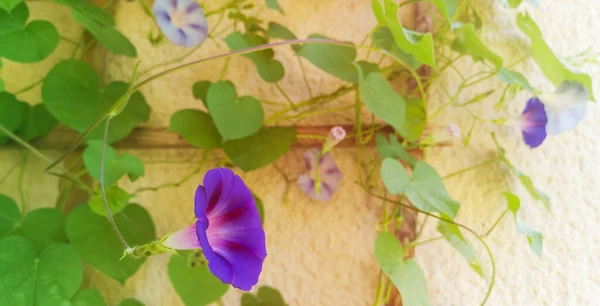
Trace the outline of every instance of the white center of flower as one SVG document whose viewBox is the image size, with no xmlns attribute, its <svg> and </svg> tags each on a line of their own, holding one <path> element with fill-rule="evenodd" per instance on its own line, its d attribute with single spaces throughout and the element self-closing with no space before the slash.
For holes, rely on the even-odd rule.
<svg viewBox="0 0 600 306">
<path fill-rule="evenodd" d="M 178 28 L 182 28 L 187 25 L 188 21 L 188 17 L 184 9 L 176 9 L 170 16 L 172 24 L 176 27 Z"/>
</svg>

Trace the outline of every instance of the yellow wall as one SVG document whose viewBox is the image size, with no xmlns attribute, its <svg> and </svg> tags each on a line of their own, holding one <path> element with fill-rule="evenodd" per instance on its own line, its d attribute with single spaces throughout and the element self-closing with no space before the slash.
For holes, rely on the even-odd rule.
<svg viewBox="0 0 600 306">
<path fill-rule="evenodd" d="M 496 258 L 499 275 L 489 305 L 592 305 L 600 302 L 594 293 L 600 292 L 600 277 L 593 265 L 600 250 L 600 241 L 597 234 L 600 209 L 595 200 L 599 197 L 600 163 L 596 157 L 600 149 L 597 133 L 600 127 L 595 118 L 599 108 L 594 104 L 589 107 L 583 122 L 573 131 L 550 139 L 540 148 L 531 151 L 522 144 L 518 134 L 501 133 L 509 156 L 516 166 L 529 175 L 553 200 L 553 214 L 546 213 L 540 204 L 533 201 L 502 167 L 492 165 L 447 181 L 450 194 L 463 203 L 457 219 L 475 229 L 488 228 L 505 207 L 501 192 L 511 190 L 523 197 L 521 216 L 527 224 L 544 232 L 544 259 L 537 258 L 517 231 L 512 218 L 506 218 L 488 239 Z M 378 274 L 377 266 L 372 253 L 379 202 L 369 199 L 356 185 L 356 166 L 352 150 L 336 150 L 334 155 L 344 175 L 340 189 L 331 203 L 310 202 L 295 185 L 291 186 L 288 204 L 281 202 L 286 183 L 272 166 L 243 175 L 250 188 L 262 198 L 265 206 L 268 253 L 260 283 L 274 286 L 281 291 L 290 305 L 369 305 L 374 297 Z M 267 14 L 302 37 L 315 33 L 359 43 L 375 23 L 368 0 L 279 0 L 287 15 Z M 525 6 L 545 34 L 546 40 L 559 56 L 568 56 L 590 47 L 597 49 L 600 38 L 600 4 L 595 0 L 542 1 L 541 10 Z M 477 305 L 483 297 L 486 284 L 473 273 L 461 257 L 443 241 L 417 248 L 417 260 L 426 273 L 432 305 Z M 111 306 L 125 297 L 134 296 L 149 305 L 181 305 L 166 275 L 167 255 L 150 259 L 124 287 L 88 266 L 84 285 L 100 289 Z M 171 115 L 180 108 L 200 108 L 202 104 L 191 97 L 191 85 L 198 80 L 216 80 L 224 62 L 216 61 L 187 69 L 158 80 L 142 90 L 152 109 L 151 126 L 167 126 Z M 188 224 L 191 219 L 191 196 L 202 174 L 180 187 L 143 194 L 134 199 L 152 213 L 159 236 Z M 119 28 L 137 45 L 141 69 L 185 53 L 183 49 L 166 45 L 153 49 L 146 39 L 147 31 L 155 26 L 136 4 L 123 1 L 118 4 L 116 17 Z M 428 160 L 443 175 L 492 157 L 494 147 L 484 130 L 475 132 L 471 146 L 437 149 L 429 153 Z M 519 58 L 523 50 L 505 47 L 506 37 L 523 39 L 512 25 L 515 13 L 504 9 L 495 1 L 475 1 L 486 24 L 486 37 L 509 63 Z M 168 164 L 155 162 L 184 159 L 193 151 L 187 150 L 131 151 L 146 163 L 146 176 L 133 185 L 124 183 L 128 189 L 176 181 L 194 166 L 184 163 Z M 45 164 L 32 156 L 25 172 L 25 200 L 29 208 L 52 205 L 57 195 L 57 180 L 40 174 Z M 10 92 L 42 77 L 55 62 L 70 55 L 72 46 L 62 41 L 59 49 L 43 63 L 25 67 L 5 61 L 2 76 Z M 226 76 L 237 85 L 239 93 L 283 101 L 274 87 L 260 81 L 252 63 L 244 58 L 234 58 Z M 73 23 L 69 11 L 50 3 L 31 2 L 32 18 L 44 18 L 58 23 L 61 35 L 77 39 L 81 29 Z M 287 73 L 281 84 L 295 102 L 308 98 L 296 59 L 288 48 L 277 49 L 277 58 L 283 62 Z M 133 67 L 134 61 L 118 56 L 108 58 L 107 79 L 127 80 Z M 449 71 L 433 87 L 429 102 L 432 110 L 446 100 L 441 85 L 453 92 L 458 82 L 457 76 Z M 306 63 L 309 68 L 308 77 L 315 93 L 326 93 L 341 83 Z M 525 74 L 533 85 L 550 91 L 550 86 L 533 63 L 527 62 L 514 68 Z M 436 124 L 457 123 L 465 132 L 470 124 L 469 115 L 457 109 L 435 119 Z M 287 155 L 278 162 L 292 178 L 302 169 L 299 151 Z M 20 152 L 4 149 L 0 154 L 0 177 L 20 161 Z M 0 192 L 19 199 L 18 187 L 19 167 L 0 186 Z M 317 117 L 305 123 L 351 123 L 351 115 Z M 197 59 L 220 52 L 213 43 L 208 43 L 188 60 Z M 500 96 L 496 93 L 478 109 L 487 117 L 493 116 L 493 104 Z M 524 92 L 509 103 L 513 115 L 519 112 L 528 96 Z M 459 63 L 460 69 L 468 74 L 482 68 L 467 59 Z M 595 91 L 600 92 L 598 66 L 586 66 L 586 71 L 594 78 Z M 224 299 L 227 305 L 238 305 L 240 294 L 231 288 Z M 499 83 L 494 79 L 464 94 L 464 99 Z M 40 102 L 40 92 L 39 88 L 19 97 L 33 103 Z M 435 236 L 435 222 L 429 219 L 425 235 Z M 351 102 L 349 94 L 335 102 L 341 105 Z M 44 152 L 55 158 L 59 152 Z"/>
</svg>

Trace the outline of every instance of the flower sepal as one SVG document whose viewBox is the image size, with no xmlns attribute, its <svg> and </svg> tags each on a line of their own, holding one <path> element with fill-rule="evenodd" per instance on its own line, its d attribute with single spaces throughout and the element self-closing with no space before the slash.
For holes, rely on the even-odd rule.
<svg viewBox="0 0 600 306">
<path fill-rule="evenodd" d="M 136 259 L 140 259 L 146 257 L 148 257 L 164 253 L 169 253 L 176 254 L 177 252 L 176 250 L 168 247 L 162 244 L 169 236 L 168 234 L 167 236 L 144 245 L 131 247 L 125 250 L 121 259 L 127 257 L 131 257 Z"/>
</svg>

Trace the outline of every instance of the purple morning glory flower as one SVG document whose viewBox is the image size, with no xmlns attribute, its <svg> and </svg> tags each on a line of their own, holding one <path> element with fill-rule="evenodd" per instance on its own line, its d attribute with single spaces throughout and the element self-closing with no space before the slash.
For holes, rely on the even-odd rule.
<svg viewBox="0 0 600 306">
<path fill-rule="evenodd" d="M 575 127 L 578 122 L 582 119 L 586 109 L 589 96 L 586 87 L 579 83 L 570 81 L 564 81 L 556 90 L 553 94 L 543 94 L 538 97 L 534 97 L 529 99 L 521 115 L 520 122 L 520 126 L 525 143 L 530 147 L 534 148 L 542 144 L 548 134 L 558 134 L 569 130 Z"/>
<path fill-rule="evenodd" d="M 234 174 L 232 170 L 225 168 L 216 168 L 207 172 L 203 181 L 204 186 L 200 185 L 196 190 L 194 211 L 197 220 L 194 224 L 169 236 L 162 244 L 173 249 L 194 249 L 201 248 L 206 259 L 211 272 L 222 281 L 242 290 L 250 290 L 258 281 L 266 254 L 265 234 L 261 224 L 261 220 L 252 194 L 240 177 Z"/>
<path fill-rule="evenodd" d="M 314 148 L 304 153 L 304 158 L 307 170 L 307 173 L 300 175 L 297 181 L 300 187 L 310 198 L 322 201 L 327 201 L 332 197 L 340 182 L 342 174 L 335 163 L 332 156 L 329 152 L 321 155 L 321 150 Z"/>
<path fill-rule="evenodd" d="M 184 46 L 190 48 L 198 45 L 204 41 L 208 35 L 208 24 L 206 20 L 202 8 L 193 0 L 156 0 L 153 5 L 153 11 L 157 24 L 166 37 L 175 44 Z"/>
</svg>

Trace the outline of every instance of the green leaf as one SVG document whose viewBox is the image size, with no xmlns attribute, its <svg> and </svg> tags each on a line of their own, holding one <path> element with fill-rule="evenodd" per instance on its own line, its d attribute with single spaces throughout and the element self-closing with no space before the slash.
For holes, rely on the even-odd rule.
<svg viewBox="0 0 600 306">
<path fill-rule="evenodd" d="M 385 18 L 384 7 L 382 3 L 383 0 L 372 0 L 372 10 L 377 20 L 379 25 L 385 26 L 387 23 Z"/>
<path fill-rule="evenodd" d="M 376 48 L 382 49 L 392 53 L 401 60 L 412 69 L 416 69 L 422 65 L 423 63 L 419 61 L 412 55 L 405 52 L 399 48 L 396 44 L 392 33 L 388 27 L 384 26 L 379 26 L 373 33 L 371 38 L 373 43 Z"/>
<path fill-rule="evenodd" d="M 588 74 L 577 72 L 565 66 L 545 42 L 541 31 L 535 22 L 530 17 L 528 14 L 519 13 L 517 16 L 517 24 L 523 33 L 527 35 L 532 44 L 531 48 L 532 56 L 537 63 L 539 67 L 544 74 L 555 86 L 559 86 L 564 81 L 568 80 L 578 82 L 586 86 L 590 96 L 591 100 L 595 101 L 593 93 L 592 79 Z"/>
<path fill-rule="evenodd" d="M 450 198 L 439 174 L 429 165 L 422 161 L 417 161 L 413 173 L 412 179 L 410 179 L 406 171 L 400 162 L 394 159 L 386 158 L 382 164 L 381 169 L 381 177 L 387 189 L 393 194 L 405 194 L 414 206 L 426 212 L 438 212 L 443 213 L 449 216 L 453 219 L 457 214 L 460 204 L 456 201 Z"/>
<path fill-rule="evenodd" d="M 46 107 L 51 114 L 62 123 L 82 133 L 98 118 L 109 110 L 113 104 L 127 92 L 128 84 L 121 82 L 110 83 L 105 89 L 101 89 L 98 77 L 93 69 L 85 62 L 73 60 L 66 60 L 54 66 L 45 79 L 42 88 L 42 98 Z M 108 142 L 113 143 L 128 136 L 137 124 L 148 121 L 150 116 L 150 108 L 141 93 L 135 92 L 130 98 L 126 106 L 122 112 L 111 120 L 108 138 Z M 88 135 L 88 139 L 102 139 L 104 124 L 100 124 Z"/>
<path fill-rule="evenodd" d="M 38 254 L 33 244 L 23 237 L 17 236 L 10 236 L 0 240 L 0 249 L 3 253 L 0 257 L 0 305 L 20 305 L 43 306 L 68 305 L 71 298 L 76 292 L 83 279 L 83 265 L 72 246 L 65 244 L 53 244 L 48 247 Z"/>
<path fill-rule="evenodd" d="M 89 4 L 81 3 L 73 7 L 72 14 L 73 18 L 85 27 L 98 41 L 101 45 L 113 53 L 133 57 L 137 57 L 137 52 L 134 45 L 121 33 L 114 28 L 115 23 L 113 18 L 99 7 Z"/>
<path fill-rule="evenodd" d="M 2 79 L 0 77 L 0 93 L 4 91 L 5 89 L 5 85 Z"/>
<path fill-rule="evenodd" d="M 0 123 L 7 129 L 12 132 L 15 132 L 21 125 L 25 117 L 26 111 L 27 113 L 28 104 L 24 102 L 19 101 L 15 96 L 7 92 L 0 92 L 0 109 L 2 110 L 0 113 Z M 4 144 L 9 140 L 8 135 L 0 131 L 0 144 Z"/>
<path fill-rule="evenodd" d="M 529 91 L 534 94 L 534 90 L 531 86 L 527 80 L 521 73 L 503 68 L 501 68 L 498 73 L 498 76 L 501 81 L 504 82 L 508 84 L 516 84 L 520 86 L 520 87 Z"/>
<path fill-rule="evenodd" d="M 375 256 L 382 270 L 390 279 L 399 291 L 402 299 L 402 304 L 412 306 L 429 305 L 429 301 L 425 276 L 416 262 L 412 259 L 404 260 L 404 254 L 403 249 L 398 240 L 391 234 L 387 232 L 380 232 L 375 242 Z"/>
<path fill-rule="evenodd" d="M 262 126 L 264 119 L 264 112 L 260 102 L 256 99 L 250 96 L 238 97 L 234 84 L 228 81 L 219 81 L 212 85 L 209 89 L 207 96 L 207 102 L 210 113 L 219 132 L 225 141 L 230 140 L 243 138 L 255 134 Z"/>
<path fill-rule="evenodd" d="M 101 294 L 97 289 L 88 288 L 80 291 L 74 296 L 71 302 L 70 306 L 106 306 L 105 300 Z"/>
<path fill-rule="evenodd" d="M 10 13 L 0 9 L 0 42 L 0 56 L 16 62 L 25 63 L 32 63 L 41 61 L 50 55 L 56 48 L 59 42 L 59 35 L 54 25 L 48 21 L 40 20 L 35 20 L 25 24 L 29 17 L 29 10 L 24 1 L 13 9 Z"/>
<path fill-rule="evenodd" d="M 92 212 L 88 205 L 79 206 L 68 216 L 67 225 L 67 236 L 70 242 L 75 248 L 80 256 L 88 263 L 112 278 L 118 280 L 122 284 L 139 269 L 145 259 L 134 259 L 130 257 L 121 258 L 123 254 L 123 247 L 120 242 L 107 218 Z M 128 244 L 133 245 L 142 245 L 148 243 L 156 238 L 155 228 L 149 213 L 141 206 L 137 204 L 130 204 L 125 207 L 122 212 L 114 216 L 115 221 Z"/>
<path fill-rule="evenodd" d="M 518 211 L 520 208 L 520 199 L 515 195 L 506 191 L 504 194 L 508 204 L 508 208 L 513 214 L 515 222 L 517 225 L 518 231 L 526 236 L 529 244 L 533 250 L 540 258 L 542 257 L 543 241 L 543 237 L 542 233 L 534 230 L 529 227 L 520 220 L 517 215 Z"/>
<path fill-rule="evenodd" d="M 394 90 L 386 79 L 378 72 L 372 72 L 365 76 L 362 69 L 357 65 L 359 73 L 359 89 L 366 106 L 372 112 L 378 117 L 388 123 L 396 129 L 402 129 L 405 121 L 406 111 L 406 105 L 403 97 Z"/>
<path fill-rule="evenodd" d="M 249 293 L 243 293 L 241 301 L 241 306 L 286 306 L 285 302 L 282 295 L 277 289 L 267 286 L 261 286 L 258 290 L 256 295 Z"/>
<path fill-rule="evenodd" d="M 282 25 L 278 23 L 274 22 L 270 22 L 268 26 L 268 36 L 272 38 L 279 38 L 285 40 L 296 40 L 297 38 L 289 29 Z"/>
<path fill-rule="evenodd" d="M 194 82 L 192 89 L 193 96 L 197 99 L 201 100 L 205 106 L 207 108 L 208 108 L 207 101 L 207 94 L 209 89 L 212 84 L 212 82 L 208 81 L 199 81 L 195 83 Z"/>
<path fill-rule="evenodd" d="M 24 1 L 22 0 L 0 0 L 0 9 L 1 9 L 9 13 L 14 9 L 20 4 Z"/>
<path fill-rule="evenodd" d="M 483 271 L 480 259 L 472 244 L 467 240 L 465 239 L 457 225 L 447 222 L 439 221 L 437 229 L 442 235 L 450 244 L 454 248 L 466 259 L 471 267 L 479 276 L 484 277 Z"/>
<path fill-rule="evenodd" d="M 436 67 L 434 56 L 433 38 L 430 32 L 425 34 L 412 31 L 403 27 L 398 16 L 399 4 L 394 2 L 391 0 L 384 0 L 383 7 L 379 1 L 373 1 L 374 6 L 377 6 L 376 11 L 381 13 L 385 22 L 385 24 L 390 30 L 398 47 L 403 51 L 414 56 L 415 59 L 434 68 Z"/>
<path fill-rule="evenodd" d="M 213 120 L 210 115 L 200 110 L 188 109 L 178 110 L 171 118 L 170 123 L 170 129 L 180 135 L 189 143 L 200 148 L 207 149 L 213 149 L 221 147 L 222 138 Z"/>
<path fill-rule="evenodd" d="M 457 8 L 457 4 L 458 0 L 432 0 L 432 3 L 437 7 L 438 11 L 442 13 L 446 19 L 451 20 L 455 13 Z"/>
<path fill-rule="evenodd" d="M 22 139 L 28 141 L 44 136 L 50 132 L 58 123 L 58 122 L 48 111 L 44 104 L 40 103 L 28 109 L 28 110 L 23 123 L 19 129 L 18 132 Z"/>
<path fill-rule="evenodd" d="M 284 14 L 284 12 L 278 2 L 278 0 L 265 0 L 266 2 L 267 7 L 271 9 L 279 11 L 282 14 Z"/>
<path fill-rule="evenodd" d="M 409 98 L 405 100 L 406 108 L 406 118 L 402 127 L 397 132 L 406 140 L 410 142 L 414 142 L 418 141 L 421 137 L 425 125 L 426 119 L 426 113 L 424 105 L 422 99 L 413 99 Z"/>
<path fill-rule="evenodd" d="M 109 187 L 117 183 L 120 178 L 125 175 L 128 175 L 131 181 L 135 181 L 139 177 L 143 176 L 145 172 L 143 164 L 139 158 L 126 154 L 117 155 L 113 148 L 106 144 L 104 158 L 104 182 L 106 187 Z M 90 175 L 94 178 L 99 181 L 100 177 L 100 161 L 102 145 L 101 141 L 93 140 L 95 141 L 89 141 L 88 145 L 83 154 L 83 161 Z"/>
<path fill-rule="evenodd" d="M 350 47 L 335 45 L 331 45 L 319 43 L 315 43 L 311 44 L 303 44 L 298 50 L 296 54 L 305 58 L 314 65 L 324 71 L 344 81 L 351 83 L 358 83 L 358 76 L 356 68 L 353 64 L 357 54 L 356 49 Z M 313 34 L 308 37 L 310 39 L 328 39 L 330 38 L 317 34 Z"/>
<path fill-rule="evenodd" d="M 117 306 L 145 306 L 143 303 L 136 299 L 132 298 L 129 298 L 124 300 Z"/>
<path fill-rule="evenodd" d="M 453 48 L 459 52 L 465 53 L 471 55 L 476 60 L 487 60 L 495 65 L 496 70 L 500 70 L 502 68 L 503 62 L 502 58 L 497 55 L 486 47 L 484 43 L 480 41 L 475 32 L 474 25 L 472 24 L 463 24 L 455 29 L 456 37 L 455 41 L 453 43 Z"/>
<path fill-rule="evenodd" d="M 284 75 L 284 68 L 281 62 L 274 59 L 274 53 L 272 49 L 268 49 L 242 55 L 252 60 L 257 68 L 260 77 L 265 81 L 271 83 L 275 83 L 281 80 Z M 264 38 L 256 34 L 250 33 L 243 34 L 239 32 L 234 32 L 224 39 L 225 43 L 230 47 L 232 51 L 235 51 L 261 45 L 268 43 Z"/>
<path fill-rule="evenodd" d="M 376 147 L 379 154 L 383 159 L 389 158 L 400 159 L 406 162 L 411 168 L 415 166 L 416 160 L 412 155 L 410 155 L 398 141 L 394 135 L 389 135 L 389 142 L 384 134 L 377 133 L 375 138 L 376 142 Z"/>
<path fill-rule="evenodd" d="M 17 227 L 19 222 L 21 218 L 21 214 L 19 209 L 15 201 L 11 198 L 3 194 L 0 194 L 0 237 L 4 237 L 13 231 Z"/>
<path fill-rule="evenodd" d="M 509 7 L 514 8 L 518 7 L 522 2 L 522 0 L 501 0 L 501 1 L 505 7 Z M 535 7 L 539 7 L 539 4 L 537 0 L 527 0 Z"/>
<path fill-rule="evenodd" d="M 203 265 L 196 261 L 193 252 L 182 252 L 182 255 L 173 255 L 168 264 L 168 274 L 175 290 L 186 306 L 204 306 L 216 301 L 225 294 L 229 287 L 213 275 L 209 270 L 207 266 Z"/>
<path fill-rule="evenodd" d="M 13 233 L 27 238 L 39 251 L 54 243 L 67 243 L 66 230 L 66 222 L 67 216 L 60 210 L 53 208 L 39 208 L 28 213 L 23 219 Z"/>
<path fill-rule="evenodd" d="M 263 204 L 261 200 L 258 196 L 253 193 L 254 194 L 252 194 L 255 201 L 255 204 L 257 208 L 261 220 L 261 224 L 264 224 L 264 208 Z"/>
<path fill-rule="evenodd" d="M 257 133 L 242 139 L 227 141 L 223 144 L 224 151 L 234 164 L 238 166 L 245 171 L 249 171 L 254 170 L 269 164 L 275 161 L 289 151 L 296 138 L 296 129 L 293 127 L 272 127 L 268 128 L 263 128 Z"/>
<path fill-rule="evenodd" d="M 115 215 L 122 211 L 129 203 L 129 202 L 134 196 L 129 194 L 124 190 L 116 186 L 113 186 L 106 190 L 106 195 L 108 204 L 112 214 Z M 103 199 L 100 193 L 92 197 L 89 202 L 89 206 L 91 210 L 95 213 L 99 215 L 106 216 L 106 212 Z"/>
</svg>

